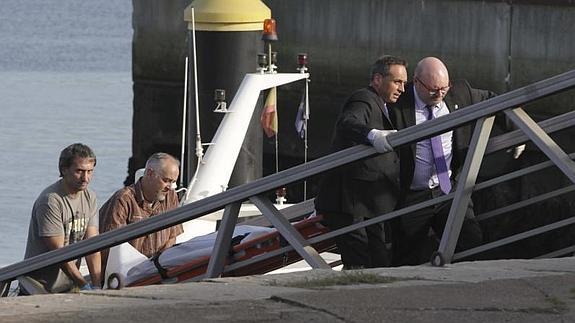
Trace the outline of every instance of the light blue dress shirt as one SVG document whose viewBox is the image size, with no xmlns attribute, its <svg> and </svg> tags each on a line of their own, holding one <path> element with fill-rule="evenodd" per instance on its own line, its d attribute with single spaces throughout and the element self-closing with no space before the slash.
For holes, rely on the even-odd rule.
<svg viewBox="0 0 575 323">
<path fill-rule="evenodd" d="M 433 160 L 432 148 L 430 139 L 426 139 L 416 143 L 415 166 L 413 180 L 410 187 L 413 190 L 422 190 L 437 187 L 439 183 Z M 424 102 L 419 97 L 414 86 L 415 108 L 415 119 L 417 125 L 428 120 L 428 111 Z M 448 168 L 450 168 L 452 157 L 452 144 L 453 130 L 445 133 L 441 134 L 442 145 Z M 446 104 L 442 101 L 439 105 L 434 106 L 432 110 L 435 118 L 450 114 Z M 449 177 L 453 173 L 449 169 Z"/>
</svg>

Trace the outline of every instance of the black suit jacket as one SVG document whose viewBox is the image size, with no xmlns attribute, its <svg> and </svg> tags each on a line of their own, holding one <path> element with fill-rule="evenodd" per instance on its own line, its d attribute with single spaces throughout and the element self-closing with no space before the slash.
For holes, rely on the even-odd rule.
<svg viewBox="0 0 575 323">
<path fill-rule="evenodd" d="M 372 217 L 392 211 L 395 207 L 399 192 L 399 161 L 397 152 L 389 152 L 350 164 L 329 173 L 325 175 L 321 183 L 318 195 L 315 201 L 317 212 L 327 215 L 331 213 L 344 214 L 366 217 Z M 370 86 L 354 92 L 344 105 L 337 122 L 331 148 L 333 152 L 341 150 L 359 144 L 370 144 L 367 138 L 369 131 L 373 129 L 395 129 L 392 123 L 384 114 L 384 102 Z"/>
<path fill-rule="evenodd" d="M 451 88 L 444 99 L 444 102 L 451 113 L 457 109 L 464 108 L 468 106 L 496 96 L 494 92 L 472 88 L 466 80 L 453 81 Z M 392 105 L 388 105 L 392 110 L 392 120 L 399 130 L 415 125 L 415 94 L 412 82 L 406 86 L 406 92 L 402 94 L 398 101 Z M 453 130 L 452 159 L 451 166 L 452 178 L 456 178 L 460 171 L 466 156 L 473 129 L 473 125 L 469 124 Z M 402 191 L 407 190 L 411 185 L 413 178 L 415 166 L 415 159 L 416 143 L 413 143 L 399 148 L 401 161 L 401 183 Z"/>
</svg>

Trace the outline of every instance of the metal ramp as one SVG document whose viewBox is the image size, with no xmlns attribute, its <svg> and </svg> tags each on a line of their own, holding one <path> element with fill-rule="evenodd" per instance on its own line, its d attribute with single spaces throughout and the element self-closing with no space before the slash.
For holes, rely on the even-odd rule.
<svg viewBox="0 0 575 323">
<path fill-rule="evenodd" d="M 575 70 L 505 93 L 489 100 L 456 111 L 445 116 L 400 131 L 388 136 L 389 143 L 396 148 L 474 122 L 475 128 L 460 180 L 454 192 L 428 201 L 386 214 L 306 240 L 292 227 L 287 219 L 267 199 L 264 194 L 277 188 L 376 154 L 375 150 L 368 146 L 355 146 L 252 182 L 186 205 L 166 213 L 161 217 L 153 217 L 126 227 L 16 263 L 0 269 L 0 282 L 6 284 L 20 276 L 47 266 L 78 258 L 99 250 L 111 247 L 144 235 L 176 224 L 195 219 L 225 207 L 224 215 L 205 277 L 216 277 L 225 272 L 255 263 L 253 258 L 224 267 L 224 261 L 231 239 L 231 233 L 236 221 L 241 202 L 249 200 L 259 208 L 264 216 L 280 233 L 289 242 L 289 246 L 267 253 L 262 257 L 274 257 L 294 249 L 313 268 L 330 268 L 311 245 L 360 228 L 406 214 L 414 210 L 452 199 L 453 201 L 440 246 L 432 260 L 432 264 L 441 265 L 529 237 L 575 223 L 575 216 L 569 218 L 455 254 L 455 246 L 462 224 L 464 212 L 473 192 L 552 166 L 558 167 L 571 183 L 575 183 L 575 165 L 569 156 L 550 138 L 549 134 L 575 125 L 575 112 L 570 112 L 538 123 L 534 122 L 520 106 L 526 103 L 575 87 Z M 545 162 L 481 183 L 475 183 L 484 154 L 516 145 L 530 140 L 550 159 Z M 478 216 L 480 221 L 574 190 L 575 185 L 510 205 Z M 518 130 L 489 139 L 495 113 L 504 112 L 518 126 Z M 568 247 L 543 256 L 559 256 L 573 252 L 575 247 Z"/>
</svg>

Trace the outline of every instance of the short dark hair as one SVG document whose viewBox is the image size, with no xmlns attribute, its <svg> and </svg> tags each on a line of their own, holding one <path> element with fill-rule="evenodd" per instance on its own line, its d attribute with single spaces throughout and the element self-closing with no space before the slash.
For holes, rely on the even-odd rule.
<svg viewBox="0 0 575 323">
<path fill-rule="evenodd" d="M 384 55 L 377 59 L 376 62 L 372 65 L 370 79 L 372 79 L 376 74 L 380 74 L 385 77 L 385 76 L 389 75 L 390 70 L 390 66 L 395 65 L 401 65 L 407 67 L 407 61 L 401 58 L 389 55 Z"/>
<path fill-rule="evenodd" d="M 96 165 L 96 158 L 95 154 L 91 148 L 81 143 L 75 143 L 70 145 L 62 150 L 59 159 L 59 169 L 60 177 L 63 177 L 63 170 L 71 166 L 75 158 L 88 158 L 93 160 L 95 167 Z"/>
</svg>

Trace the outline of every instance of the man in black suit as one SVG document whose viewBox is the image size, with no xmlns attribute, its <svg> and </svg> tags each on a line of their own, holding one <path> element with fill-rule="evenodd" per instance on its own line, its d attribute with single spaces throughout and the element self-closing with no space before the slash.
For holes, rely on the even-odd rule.
<svg viewBox="0 0 575 323">
<path fill-rule="evenodd" d="M 391 211 L 395 208 L 399 191 L 399 163 L 397 154 L 393 152 L 385 137 L 390 133 L 395 131 L 386 104 L 396 102 L 403 92 L 407 80 L 406 61 L 397 57 L 383 56 L 374 63 L 371 70 L 371 80 L 369 86 L 354 92 L 344 105 L 336 125 L 334 138 L 332 142 L 332 151 L 338 151 L 359 144 L 371 144 L 379 153 L 390 152 L 353 163 L 326 175 L 321 184 L 315 203 L 317 213 L 323 215 L 326 224 L 333 230 L 359 222 Z M 390 265 L 390 256 L 385 243 L 384 223 L 379 223 L 339 236 L 335 239 L 345 269 L 381 267 Z"/>
<path fill-rule="evenodd" d="M 450 192 L 455 184 L 466 155 L 472 131 L 471 124 L 447 132 L 400 148 L 401 168 L 401 197 L 398 208 L 409 206 Z M 412 126 L 450 113 L 459 108 L 463 108 L 495 96 L 493 92 L 471 88 L 467 81 L 450 82 L 447 67 L 436 57 L 428 57 L 421 60 L 416 67 L 413 82 L 407 85 L 405 94 L 392 106 L 395 124 L 398 130 Z M 414 265 L 429 261 L 434 246 L 429 244 L 434 240 L 429 238 L 430 228 L 437 237 L 441 237 L 449 212 L 451 201 L 426 208 L 393 220 L 393 265 Z M 471 202 L 467 209 L 462 229 L 457 246 L 457 250 L 464 250 L 482 244 L 482 231 L 474 215 Z"/>
</svg>

